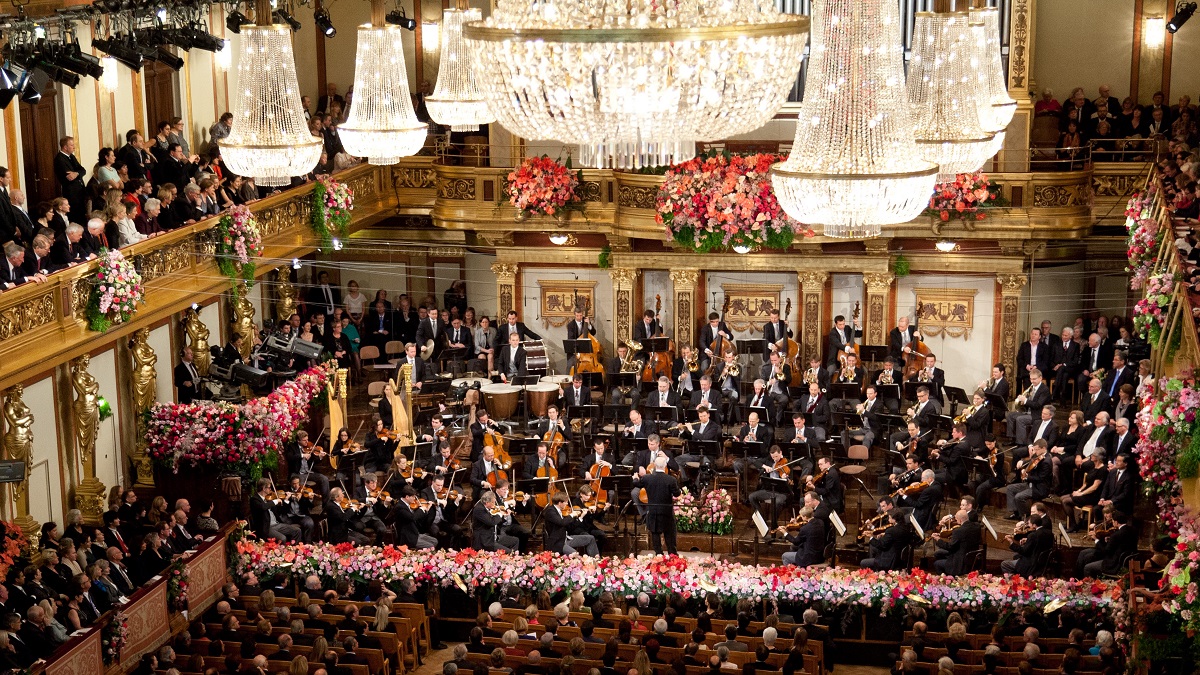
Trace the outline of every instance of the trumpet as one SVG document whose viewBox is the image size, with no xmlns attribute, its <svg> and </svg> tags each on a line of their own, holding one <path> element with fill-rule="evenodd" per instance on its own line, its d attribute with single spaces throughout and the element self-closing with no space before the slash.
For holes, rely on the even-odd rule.
<svg viewBox="0 0 1200 675">
<path fill-rule="evenodd" d="M 903 419 L 906 424 L 911 422 L 915 419 L 917 408 L 916 406 L 913 406 L 908 409 L 906 413 L 903 417 Z"/>
<path fill-rule="evenodd" d="M 690 373 L 695 373 L 699 371 L 699 366 L 697 353 L 693 351 L 690 359 L 685 361 L 686 370 Z"/>
<path fill-rule="evenodd" d="M 856 378 L 856 373 L 854 368 L 852 368 L 848 363 L 843 366 L 839 374 L 839 379 L 843 382 L 854 382 Z"/>
<path fill-rule="evenodd" d="M 977 412 L 980 406 L 971 405 L 966 408 L 958 415 L 954 419 L 954 423 L 963 423 Z"/>
<path fill-rule="evenodd" d="M 782 369 L 778 369 L 774 375 L 774 379 L 780 382 L 784 382 L 786 379 L 786 375 Z"/>
<path fill-rule="evenodd" d="M 986 391 L 990 391 L 994 387 L 996 382 L 995 378 L 989 378 L 980 384 L 980 388 Z"/>
<path fill-rule="evenodd" d="M 1014 401 L 1014 409 L 1021 405 L 1023 405 L 1027 402 L 1028 398 L 1032 393 L 1035 385 L 1031 384 L 1019 395 L 1018 395 Z"/>
<path fill-rule="evenodd" d="M 730 364 L 725 368 L 723 372 L 722 379 L 726 377 L 736 377 L 740 376 L 740 364 L 736 362 Z"/>
</svg>

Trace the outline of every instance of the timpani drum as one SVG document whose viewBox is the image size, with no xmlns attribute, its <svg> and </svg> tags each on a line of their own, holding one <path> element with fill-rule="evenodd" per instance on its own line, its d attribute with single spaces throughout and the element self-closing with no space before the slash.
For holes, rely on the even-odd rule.
<svg viewBox="0 0 1200 675">
<path fill-rule="evenodd" d="M 564 375 L 546 375 L 540 378 L 540 383 L 552 383 L 561 388 L 565 388 L 571 385 L 573 380 L 572 376 L 563 374 Z"/>
<path fill-rule="evenodd" d="M 548 354 L 545 343 L 541 340 L 526 341 L 521 343 L 526 352 L 526 360 L 527 372 L 531 375 L 536 375 L 545 374 L 548 370 Z"/>
<path fill-rule="evenodd" d="M 558 385 L 552 383 L 540 382 L 526 387 L 528 405 L 533 414 L 540 418 L 546 416 L 549 405 L 559 398 L 561 391 Z"/>
<path fill-rule="evenodd" d="M 499 383 L 484 385 L 481 390 L 485 407 L 493 419 L 502 420 L 510 418 L 516 411 L 519 401 L 520 388 L 512 385 Z"/>
</svg>

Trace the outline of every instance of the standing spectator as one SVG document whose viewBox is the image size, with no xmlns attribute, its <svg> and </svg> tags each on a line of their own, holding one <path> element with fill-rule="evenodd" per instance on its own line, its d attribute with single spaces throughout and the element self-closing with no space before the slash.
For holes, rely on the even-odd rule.
<svg viewBox="0 0 1200 675">
<path fill-rule="evenodd" d="M 331 110 L 331 103 L 335 103 L 340 107 L 344 106 L 344 98 L 338 94 L 338 89 L 336 83 L 329 81 L 326 85 L 326 93 L 319 97 L 316 112 L 321 113 L 325 113 Z"/>
<path fill-rule="evenodd" d="M 135 181 L 145 179 L 149 168 L 150 160 L 145 149 L 142 134 L 135 129 L 131 129 L 126 134 L 127 143 L 120 148 L 117 153 L 117 159 L 127 167 L 130 179 Z"/>
<path fill-rule="evenodd" d="M 455 280 L 445 292 L 443 305 L 445 309 L 450 310 L 452 318 L 456 316 L 462 318 L 467 308 L 467 304 L 466 282 L 462 280 Z"/>
<path fill-rule="evenodd" d="M 1098 89 L 1098 97 L 1092 102 L 1097 108 L 1103 104 L 1111 111 L 1115 111 L 1119 109 L 1120 103 L 1117 98 L 1111 95 L 1111 87 L 1107 84 L 1101 84 Z"/>
<path fill-rule="evenodd" d="M 115 167 L 116 155 L 111 147 L 103 147 L 98 154 L 98 160 L 93 169 L 93 179 L 100 191 L 112 188 L 123 189 L 123 184 Z"/>
<path fill-rule="evenodd" d="M 86 191 L 84 179 L 86 172 L 74 154 L 76 150 L 76 143 L 74 137 L 66 136 L 59 141 L 60 151 L 54 158 L 54 170 L 61 194 L 71 203 L 72 221 L 82 223 L 86 213 Z"/>
<path fill-rule="evenodd" d="M 365 307 L 367 299 L 365 295 L 360 292 L 358 283 L 354 280 L 350 280 L 347 285 L 348 292 L 343 299 L 346 314 L 355 325 L 361 326 L 363 320 Z"/>
<path fill-rule="evenodd" d="M 212 125 L 209 132 L 209 157 L 217 157 L 219 153 L 219 143 L 227 137 L 232 129 L 233 119 L 233 115 L 229 112 L 224 112 L 217 122 Z"/>
</svg>

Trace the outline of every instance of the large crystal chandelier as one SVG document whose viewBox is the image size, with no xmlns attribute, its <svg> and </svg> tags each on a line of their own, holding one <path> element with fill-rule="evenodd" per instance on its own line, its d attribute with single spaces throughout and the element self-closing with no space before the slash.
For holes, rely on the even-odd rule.
<svg viewBox="0 0 1200 675">
<path fill-rule="evenodd" d="M 323 143 L 309 133 L 303 115 L 292 47 L 292 32 L 286 25 L 244 25 L 240 35 L 242 50 L 238 68 L 239 78 L 235 97 L 233 125 L 227 138 L 221 141 L 221 154 L 224 164 L 235 174 L 254 177 L 257 185 L 272 186 L 287 185 L 293 176 L 303 175 L 311 171 L 319 161 Z M 270 22 L 271 12 L 269 3 L 261 2 L 257 16 Z"/>
<path fill-rule="evenodd" d="M 1013 117 L 1018 104 L 1008 94 L 1002 61 L 998 9 L 994 7 L 987 7 L 969 10 L 970 22 L 982 24 L 984 40 L 984 49 L 981 55 L 981 69 L 986 82 L 986 100 L 990 105 L 994 128 L 1007 128 Z"/>
<path fill-rule="evenodd" d="M 807 35 L 808 17 L 780 13 L 770 0 L 499 0 L 489 19 L 467 25 L 463 30 L 478 65 L 476 74 L 490 110 L 507 129 L 525 138 L 551 140 L 580 145 L 583 163 L 600 167 L 628 168 L 681 161 L 694 157 L 695 141 L 727 138 L 756 129 L 772 118 L 789 93 L 800 65 Z"/>
<path fill-rule="evenodd" d="M 970 75 L 974 90 L 972 97 L 975 102 L 980 126 L 986 134 L 992 134 L 993 139 L 988 152 L 989 157 L 995 155 L 1003 145 L 1006 134 L 1006 124 L 1001 124 L 990 97 L 990 86 L 988 79 L 990 74 L 984 64 L 987 62 L 987 39 L 983 23 L 972 19 L 968 25 L 970 46 Z"/>
<path fill-rule="evenodd" d="M 368 159 L 369 164 L 388 165 L 397 163 L 401 157 L 415 155 L 423 146 L 427 136 L 427 125 L 418 121 L 412 106 L 402 42 L 403 29 L 398 26 L 365 24 L 359 27 L 354 86 L 354 98 L 347 121 L 338 127 L 342 143 L 347 153 Z"/>
<path fill-rule="evenodd" d="M 477 131 L 480 125 L 492 123 L 496 118 L 489 110 L 477 83 L 472 55 L 464 40 L 462 30 L 464 24 L 482 19 L 481 9 L 465 7 L 465 0 L 458 0 L 457 8 L 444 10 L 439 72 L 433 95 L 426 98 L 426 105 L 432 120 L 450 127 L 452 131 L 460 132 Z"/>
<path fill-rule="evenodd" d="M 919 158 L 911 134 L 912 125 L 905 99 L 898 6 L 895 0 L 812 0 L 812 47 L 803 103 L 799 112 L 794 144 L 787 160 L 772 167 L 772 181 L 778 200 L 788 214 L 803 223 L 823 226 L 825 236 L 844 238 L 866 238 L 880 235 L 882 225 L 906 222 L 918 216 L 927 205 L 938 167 Z"/>
<path fill-rule="evenodd" d="M 924 12 L 916 14 L 913 34 L 912 57 L 907 80 L 909 100 L 915 123 L 915 136 L 921 157 L 939 164 L 938 182 L 950 182 L 957 174 L 977 171 L 995 152 L 995 134 L 984 131 L 976 98 L 978 81 L 970 66 L 974 50 L 967 12 Z"/>
</svg>

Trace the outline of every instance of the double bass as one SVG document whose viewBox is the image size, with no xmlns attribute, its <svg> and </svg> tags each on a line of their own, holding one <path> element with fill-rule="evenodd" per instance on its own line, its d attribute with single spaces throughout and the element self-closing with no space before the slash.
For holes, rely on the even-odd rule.
<svg viewBox="0 0 1200 675">
<path fill-rule="evenodd" d="M 852 353 L 860 357 L 860 344 L 856 341 L 851 347 L 851 351 L 847 352 L 844 350 L 839 351 L 837 355 L 837 361 L 839 369 L 845 365 L 847 354 Z M 852 312 L 851 333 L 852 337 L 859 321 L 861 311 L 859 302 L 855 302 Z"/>
<path fill-rule="evenodd" d="M 803 386 L 804 369 L 801 362 L 798 342 L 785 334 L 775 345 L 781 356 L 781 365 L 790 365 L 792 372 L 789 386 L 796 387 Z M 792 299 L 787 298 L 783 318 L 784 325 L 786 326 L 792 307 Z"/>
<path fill-rule="evenodd" d="M 641 382 L 655 382 L 661 377 L 671 378 L 675 351 L 675 345 L 673 340 L 668 340 L 666 351 L 656 351 L 648 355 L 641 377 Z M 655 322 L 658 322 L 660 337 L 663 331 L 659 317 L 662 304 L 661 295 L 656 293 L 655 316 Z"/>
<path fill-rule="evenodd" d="M 909 346 L 911 352 L 904 354 L 905 364 L 903 370 L 903 379 L 908 380 L 915 378 L 924 366 L 926 356 L 934 354 L 925 343 L 915 336 Z M 919 302 L 916 309 L 915 321 L 919 322 L 923 309 L 923 303 Z"/>
<path fill-rule="evenodd" d="M 586 338 L 591 344 L 591 353 L 576 354 L 576 364 L 571 368 L 569 375 L 573 376 L 578 373 L 594 372 L 599 373 L 604 373 L 603 358 L 603 349 L 601 344 L 594 335 L 586 330 L 580 339 Z M 590 308 L 590 302 L 585 298 L 583 308 L 584 320 L 590 327 L 590 323 L 587 319 L 587 313 Z"/>
</svg>

